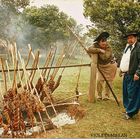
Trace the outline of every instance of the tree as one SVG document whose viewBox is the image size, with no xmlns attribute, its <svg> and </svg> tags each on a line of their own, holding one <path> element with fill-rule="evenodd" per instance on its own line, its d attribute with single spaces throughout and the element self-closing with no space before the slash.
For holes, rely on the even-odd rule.
<svg viewBox="0 0 140 140">
<path fill-rule="evenodd" d="M 16 39 L 16 35 L 19 29 L 20 20 L 20 16 L 21 14 L 19 10 L 19 9 L 24 8 L 29 4 L 29 0 L 1 0 L 0 5 L 0 38 L 1 38 L 8 41 L 12 42 Z"/>
<path fill-rule="evenodd" d="M 84 14 L 86 17 L 90 17 L 90 19 L 93 23 L 94 24 L 94 28 L 90 29 L 89 34 L 91 36 L 96 35 L 100 32 L 103 31 L 107 31 L 111 34 L 112 42 L 114 48 L 118 54 L 120 53 L 121 49 L 125 42 L 123 37 L 127 32 L 132 31 L 140 31 L 140 6 L 139 2 L 131 0 L 84 0 Z"/>
<path fill-rule="evenodd" d="M 1 0 L 1 5 L 8 7 L 9 9 L 13 9 L 17 10 L 21 8 L 26 8 L 27 5 L 29 5 L 30 0 Z"/>
<path fill-rule="evenodd" d="M 28 24 L 33 26 L 34 28 L 34 30 L 31 30 L 35 33 L 30 37 L 31 42 L 34 42 L 34 44 L 36 44 L 35 41 L 36 42 L 40 43 L 39 47 L 46 47 L 46 43 L 48 47 L 52 43 L 62 40 L 68 40 L 68 39 L 70 35 L 67 29 L 66 28 L 66 24 L 67 24 L 72 27 L 72 26 L 76 26 L 76 21 L 75 23 L 74 19 L 70 18 L 64 13 L 59 11 L 58 7 L 57 7 L 53 5 L 47 5 L 45 6 L 40 8 L 34 7 L 26 8 L 23 13 L 24 19 L 24 20 L 28 22 Z"/>
</svg>

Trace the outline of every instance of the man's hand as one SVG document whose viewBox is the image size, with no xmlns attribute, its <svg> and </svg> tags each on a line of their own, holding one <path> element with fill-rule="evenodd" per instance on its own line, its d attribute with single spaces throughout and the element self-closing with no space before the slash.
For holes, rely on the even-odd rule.
<svg viewBox="0 0 140 140">
<path fill-rule="evenodd" d="M 134 76 L 134 81 L 139 80 L 139 77 L 136 73 Z"/>
<path fill-rule="evenodd" d="M 124 74 L 121 70 L 119 71 L 119 75 L 121 78 Z"/>
<path fill-rule="evenodd" d="M 100 50 L 101 53 L 105 53 L 105 50 L 101 49 Z"/>
</svg>

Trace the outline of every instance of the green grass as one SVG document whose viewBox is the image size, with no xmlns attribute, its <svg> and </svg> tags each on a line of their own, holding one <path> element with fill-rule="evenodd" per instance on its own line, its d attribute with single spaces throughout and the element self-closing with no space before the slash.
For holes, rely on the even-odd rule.
<svg viewBox="0 0 140 140">
<path fill-rule="evenodd" d="M 58 130 L 53 132 L 46 135 L 43 133 L 37 136 L 38 137 L 43 138 L 41 137 L 54 138 L 122 138 L 140 138 L 140 134 L 139 130 L 140 126 L 140 118 L 138 115 L 135 119 L 131 120 L 124 120 L 123 117 L 122 112 L 123 108 L 122 101 L 122 78 L 120 78 L 117 73 L 117 75 L 114 82 L 114 87 L 113 89 L 120 102 L 121 107 L 118 107 L 113 97 L 114 96 L 112 96 L 110 101 L 96 101 L 96 103 L 89 103 L 88 98 L 89 79 L 90 75 L 89 74 L 90 70 L 87 66 L 87 68 L 82 68 L 81 76 L 79 84 L 79 91 L 82 93 L 87 93 L 87 95 L 85 96 L 80 97 L 80 103 L 83 108 L 86 109 L 86 114 L 84 118 L 80 120 L 75 124 L 71 125 L 67 125 Z M 71 69 L 66 69 L 66 70 L 62 78 L 61 84 L 55 92 L 54 95 L 55 99 L 56 97 L 63 98 L 68 97 L 75 94 L 74 92 L 76 84 L 76 75 L 78 71 L 79 70 L 74 68 L 69 68 Z"/>
</svg>

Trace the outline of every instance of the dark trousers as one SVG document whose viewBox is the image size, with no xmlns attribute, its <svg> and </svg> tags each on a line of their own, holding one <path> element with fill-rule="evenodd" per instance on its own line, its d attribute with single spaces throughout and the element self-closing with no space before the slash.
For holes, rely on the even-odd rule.
<svg viewBox="0 0 140 140">
<path fill-rule="evenodd" d="M 134 76 L 134 75 L 125 74 L 123 80 L 123 104 L 126 110 L 127 114 L 131 117 L 138 113 L 140 108 L 140 80 L 135 81 L 133 80 Z"/>
</svg>

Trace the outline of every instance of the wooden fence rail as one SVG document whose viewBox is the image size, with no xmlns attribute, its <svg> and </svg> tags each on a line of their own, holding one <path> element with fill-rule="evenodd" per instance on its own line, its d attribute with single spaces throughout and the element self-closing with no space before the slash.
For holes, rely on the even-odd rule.
<svg viewBox="0 0 140 140">
<path fill-rule="evenodd" d="M 32 68 L 26 68 L 26 70 L 36 70 L 40 69 L 38 70 L 47 69 L 51 69 L 60 68 L 64 68 L 77 67 L 85 67 L 89 66 L 90 68 L 91 64 L 80 64 L 76 65 L 78 64 L 74 64 L 72 65 L 66 65 L 58 66 L 46 67 Z M 9 69 L 10 72 L 15 71 L 23 71 L 23 69 L 21 68 L 17 69 L 13 70 L 15 69 Z M 4 72 L 8 72 L 7 68 L 6 70 L 5 68 Z M 3 71 L 1 70 L 0 70 L 1 73 Z"/>
</svg>

